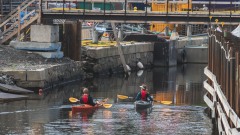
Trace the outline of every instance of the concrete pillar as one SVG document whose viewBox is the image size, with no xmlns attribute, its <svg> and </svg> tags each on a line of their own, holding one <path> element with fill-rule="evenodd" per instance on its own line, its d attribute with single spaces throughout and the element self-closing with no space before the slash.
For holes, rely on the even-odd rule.
<svg viewBox="0 0 240 135">
<path fill-rule="evenodd" d="M 120 42 L 121 41 L 123 40 L 123 30 L 121 28 L 118 32 L 118 36 Z"/>
<path fill-rule="evenodd" d="M 92 37 L 92 43 L 97 44 L 98 42 L 98 33 L 95 28 L 94 30 L 93 28 Z"/>
<path fill-rule="evenodd" d="M 169 34 L 169 27 L 167 25 L 165 28 L 165 36 L 168 36 Z"/>
<path fill-rule="evenodd" d="M 188 23 L 187 28 L 187 35 L 188 37 L 192 35 L 192 25 L 189 25 Z"/>
</svg>

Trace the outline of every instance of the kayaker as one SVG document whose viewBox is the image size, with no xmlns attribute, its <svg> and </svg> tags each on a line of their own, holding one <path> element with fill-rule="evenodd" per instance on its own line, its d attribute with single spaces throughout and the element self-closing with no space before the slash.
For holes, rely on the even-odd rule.
<svg viewBox="0 0 240 135">
<path fill-rule="evenodd" d="M 80 99 L 80 103 L 83 104 L 88 104 L 93 106 L 98 105 L 100 105 L 98 101 L 96 103 L 94 102 L 92 97 L 90 96 L 88 88 L 84 88 L 83 90 L 83 94 L 81 98 Z"/>
<path fill-rule="evenodd" d="M 140 100 L 145 101 L 153 101 L 152 97 L 150 95 L 147 90 L 147 86 L 144 84 L 143 84 L 140 86 L 141 90 L 137 95 L 135 99 L 136 101 Z"/>
</svg>

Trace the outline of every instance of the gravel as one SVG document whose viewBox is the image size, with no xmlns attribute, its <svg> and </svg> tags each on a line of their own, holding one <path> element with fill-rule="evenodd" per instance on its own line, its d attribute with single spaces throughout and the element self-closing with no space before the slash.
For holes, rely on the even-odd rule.
<svg viewBox="0 0 240 135">
<path fill-rule="evenodd" d="M 74 62 L 74 61 L 66 57 L 59 59 L 50 59 L 44 58 L 40 55 L 27 51 L 17 50 L 9 46 L 4 46 L 0 45 L 0 71 L 3 70 L 11 69 L 14 70 L 32 70 L 49 67 L 53 65 L 56 65 L 66 63 Z"/>
<path fill-rule="evenodd" d="M 1 71 L 8 70 L 35 70 L 37 69 L 51 67 L 51 66 L 61 64 L 75 62 L 69 58 L 65 57 L 60 59 L 50 59 L 44 58 L 40 55 L 30 52 L 27 51 L 17 50 L 9 46 L 6 46 L 0 45 L 0 83 L 6 84 L 13 85 L 15 84 L 14 79 L 14 77 L 3 73 L 1 73 Z"/>
</svg>

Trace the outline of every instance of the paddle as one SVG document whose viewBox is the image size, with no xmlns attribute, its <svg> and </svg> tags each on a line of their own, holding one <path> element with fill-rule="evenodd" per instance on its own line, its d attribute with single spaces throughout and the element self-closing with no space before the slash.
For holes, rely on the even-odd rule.
<svg viewBox="0 0 240 135">
<path fill-rule="evenodd" d="M 167 105 L 172 104 L 172 101 L 160 101 L 154 100 L 152 101 L 156 102 Z"/>
<path fill-rule="evenodd" d="M 152 101 L 156 102 L 167 105 L 172 104 L 172 101 L 160 101 L 154 100 Z M 120 99 L 125 99 L 132 98 L 134 97 L 130 97 L 125 95 L 118 95 L 116 96 Z"/>
<path fill-rule="evenodd" d="M 130 97 L 123 95 L 117 95 L 117 98 L 122 99 L 126 99 L 131 98 L 132 99 L 134 97 Z"/>
<path fill-rule="evenodd" d="M 112 104 L 107 104 L 103 103 L 105 102 L 109 99 L 107 98 L 105 99 L 103 99 L 100 104 L 101 105 L 105 108 L 111 108 L 112 106 Z M 75 103 L 81 101 L 76 98 L 70 97 L 69 100 L 70 102 Z"/>
<path fill-rule="evenodd" d="M 79 101 L 81 101 L 76 98 L 70 97 L 69 100 L 70 102 L 75 103 Z"/>
</svg>

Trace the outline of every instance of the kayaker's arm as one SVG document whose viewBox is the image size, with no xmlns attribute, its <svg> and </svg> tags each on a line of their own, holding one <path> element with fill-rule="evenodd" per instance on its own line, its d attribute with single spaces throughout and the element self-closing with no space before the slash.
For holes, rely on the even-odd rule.
<svg viewBox="0 0 240 135">
<path fill-rule="evenodd" d="M 139 92 L 136 97 L 135 100 L 138 101 L 136 100 L 141 100 L 141 93 Z"/>
<path fill-rule="evenodd" d="M 95 103 L 94 103 L 93 99 L 90 95 L 88 98 L 88 100 L 90 105 L 95 106 L 97 104 Z"/>
<path fill-rule="evenodd" d="M 148 97 L 150 101 L 153 101 L 153 99 L 149 93 L 147 95 L 147 99 Z"/>
</svg>

